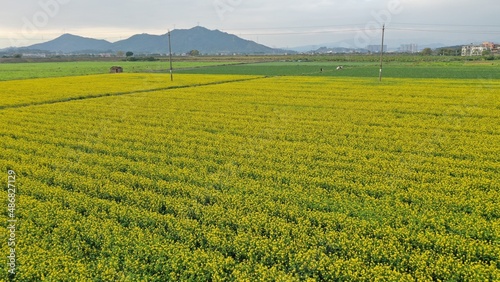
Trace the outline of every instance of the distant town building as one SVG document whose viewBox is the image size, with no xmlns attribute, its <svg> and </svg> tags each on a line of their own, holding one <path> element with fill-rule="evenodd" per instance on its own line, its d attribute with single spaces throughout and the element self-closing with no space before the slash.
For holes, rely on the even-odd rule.
<svg viewBox="0 0 500 282">
<path fill-rule="evenodd" d="M 418 45 L 414 43 L 410 43 L 412 44 L 402 44 L 400 48 L 400 52 L 405 53 L 417 53 L 419 52 L 418 47 Z"/>
<path fill-rule="evenodd" d="M 488 50 L 486 47 L 475 45 L 467 45 L 462 47 L 462 56 L 480 56 L 484 53 L 482 52 Z"/>
<path fill-rule="evenodd" d="M 499 54 L 500 52 L 500 44 L 498 44 L 491 42 L 483 42 L 483 46 L 488 48 L 488 50 L 490 50 L 492 54 Z"/>
<path fill-rule="evenodd" d="M 367 48 L 368 52 L 373 53 L 380 53 L 381 49 L 381 45 L 368 45 L 367 47 L 366 45 L 366 50 Z M 383 50 L 385 52 L 387 52 L 387 45 L 384 45 Z"/>
<path fill-rule="evenodd" d="M 496 44 L 492 42 L 484 42 L 483 41 L 482 46 L 487 48 L 491 50 L 498 48 L 498 44 Z"/>
<path fill-rule="evenodd" d="M 462 56 L 482 56 L 484 51 L 489 51 L 493 54 L 499 54 L 500 50 L 500 45 L 492 42 L 484 42 L 480 45 L 476 45 L 472 44 L 463 46 L 462 49 Z"/>
<path fill-rule="evenodd" d="M 23 53 L 22 56 L 24 58 L 46 58 L 47 56 L 46 54 L 42 53 Z"/>
</svg>

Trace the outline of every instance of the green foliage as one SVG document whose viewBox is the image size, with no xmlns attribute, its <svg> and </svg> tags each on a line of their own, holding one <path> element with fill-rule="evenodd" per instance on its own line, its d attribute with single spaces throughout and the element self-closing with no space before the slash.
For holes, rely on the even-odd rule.
<svg viewBox="0 0 500 282">
<path fill-rule="evenodd" d="M 432 55 L 432 49 L 430 48 L 424 48 L 421 52 L 421 54 L 425 56 L 429 56 Z"/>
<path fill-rule="evenodd" d="M 453 48 L 441 48 L 437 50 L 437 54 L 441 56 L 461 56 L 461 49 L 460 47 L 457 47 Z"/>
<path fill-rule="evenodd" d="M 134 62 L 139 61 L 150 61 L 148 62 L 158 61 L 159 59 L 154 58 L 156 57 L 151 56 L 149 57 L 129 57 L 125 60 L 128 61 Z"/>
<path fill-rule="evenodd" d="M 193 56 L 198 56 L 200 55 L 200 51 L 196 50 L 192 50 L 188 52 L 188 55 Z"/>
<path fill-rule="evenodd" d="M 490 61 L 495 60 L 495 55 L 490 51 L 492 50 L 486 50 L 482 52 L 482 56 L 483 60 L 485 60 Z"/>
<path fill-rule="evenodd" d="M 482 56 L 488 56 L 492 55 L 492 54 L 491 50 L 485 50 L 482 52 Z"/>
</svg>

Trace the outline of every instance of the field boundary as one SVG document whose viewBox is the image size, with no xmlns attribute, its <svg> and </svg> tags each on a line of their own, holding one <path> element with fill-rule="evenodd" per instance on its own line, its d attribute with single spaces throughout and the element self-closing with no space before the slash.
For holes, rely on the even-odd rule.
<svg viewBox="0 0 500 282">
<path fill-rule="evenodd" d="M 250 78 L 246 78 L 230 80 L 205 83 L 197 84 L 184 85 L 180 85 L 165 87 L 158 88 L 129 91 L 113 93 L 105 93 L 94 95 L 74 97 L 70 97 L 62 99 L 53 100 L 45 101 L 37 103 L 26 103 L 14 105 L 10 105 L 0 106 L 0 110 L 9 109 L 16 109 L 34 106 L 46 105 L 62 103 L 80 100 L 94 99 L 98 98 L 129 95 L 159 91 L 171 90 L 189 88 L 201 87 L 205 86 L 225 84 L 232 83 L 248 81 L 257 80 L 267 78 L 270 76 L 259 76 L 257 77 L 253 76 Z"/>
</svg>

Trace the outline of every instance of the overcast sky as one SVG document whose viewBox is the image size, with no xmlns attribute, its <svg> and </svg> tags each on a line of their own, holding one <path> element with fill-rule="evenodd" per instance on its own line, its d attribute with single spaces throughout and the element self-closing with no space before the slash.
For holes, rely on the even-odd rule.
<svg viewBox="0 0 500 282">
<path fill-rule="evenodd" d="M 25 46 L 53 39 L 65 33 L 107 40 L 112 42 L 127 38 L 136 33 L 165 34 L 168 29 L 187 29 L 198 25 L 213 29 L 217 29 L 273 47 L 293 47 L 307 45 L 319 45 L 336 42 L 340 45 L 363 47 L 370 44 L 380 44 L 380 30 L 383 23 L 387 25 L 387 41 L 389 45 L 408 43 L 426 44 L 430 43 L 461 44 L 484 41 L 500 42 L 500 23 L 498 14 L 500 10 L 500 1 L 496 0 L 300 0 L 188 0 L 182 1 L 156 0 L 3 0 L 0 12 L 0 48 L 11 46 Z"/>
</svg>

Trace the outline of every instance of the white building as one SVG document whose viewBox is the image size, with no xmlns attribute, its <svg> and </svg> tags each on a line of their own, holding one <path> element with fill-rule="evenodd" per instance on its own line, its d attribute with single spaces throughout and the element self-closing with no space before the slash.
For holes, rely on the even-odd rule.
<svg viewBox="0 0 500 282">
<path fill-rule="evenodd" d="M 410 43 L 412 44 L 402 44 L 400 48 L 400 52 L 407 53 L 417 53 L 419 52 L 418 47 L 418 45 L 414 43 Z"/>
<path fill-rule="evenodd" d="M 381 49 L 381 45 L 368 45 L 367 47 L 366 45 L 366 50 L 368 50 L 368 52 L 373 53 L 380 53 Z M 383 49 L 384 52 L 387 52 L 387 45 L 384 44 Z"/>
<path fill-rule="evenodd" d="M 24 58 L 46 58 L 47 56 L 46 54 L 42 53 L 23 53 L 22 56 Z"/>
<path fill-rule="evenodd" d="M 485 51 L 490 50 L 488 47 L 476 45 L 467 45 L 462 47 L 462 56 L 482 56 L 484 50 Z"/>
</svg>

